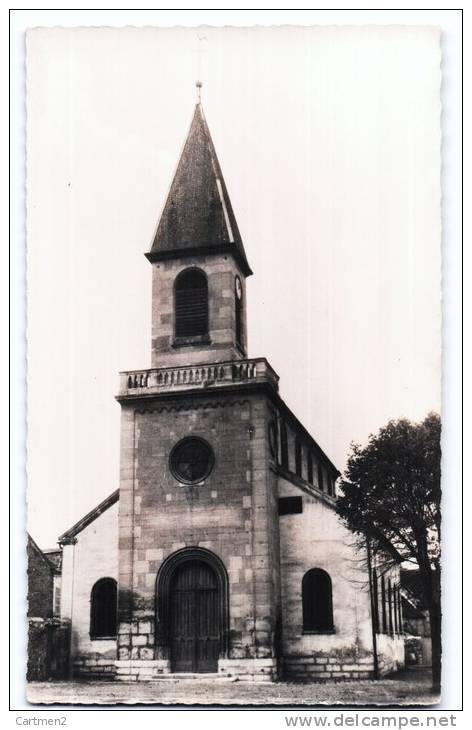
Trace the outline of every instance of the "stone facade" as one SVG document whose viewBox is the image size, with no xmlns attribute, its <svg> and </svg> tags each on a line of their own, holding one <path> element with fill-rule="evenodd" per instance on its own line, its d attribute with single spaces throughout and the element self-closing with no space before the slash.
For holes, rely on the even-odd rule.
<svg viewBox="0 0 472 730">
<path fill-rule="evenodd" d="M 100 579 L 106 577 L 118 579 L 118 503 L 116 500 L 75 535 L 60 538 L 63 545 L 63 576 L 61 596 L 61 617 L 70 621 L 72 626 L 71 649 L 74 668 L 77 674 L 114 674 L 117 655 L 117 643 L 115 638 L 91 638 L 90 631 L 91 607 L 91 594 L 94 584 Z"/>
<path fill-rule="evenodd" d="M 342 524 L 335 511 L 335 497 L 321 491 L 318 486 L 314 488 L 296 476 L 285 475 L 278 478 L 278 497 L 303 496 L 303 513 L 280 515 L 280 561 L 283 627 L 282 639 L 283 675 L 288 678 L 305 679 L 356 679 L 372 677 L 374 672 L 373 644 L 370 587 L 366 567 L 366 555 L 358 550 L 354 537 Z M 302 578 L 311 568 L 320 568 L 330 575 L 332 584 L 334 629 L 331 633 L 312 633 L 304 631 L 302 611 Z M 381 676 L 404 666 L 403 639 L 398 632 L 391 635 L 377 634 L 378 669 Z M 388 575 L 398 580 L 398 571 L 390 569 Z"/>
<path fill-rule="evenodd" d="M 335 512 L 335 484 L 339 471 L 279 396 L 278 377 L 265 359 L 247 359 L 246 295 L 245 280 L 251 273 L 208 128 L 199 103 L 148 259 L 153 268 L 152 337 L 152 369 L 122 373 L 118 401 L 121 406 L 120 486 L 118 491 L 62 536 L 63 560 L 61 615 L 71 620 L 74 666 L 79 673 L 112 674 L 125 681 L 149 680 L 168 673 L 205 672 L 216 677 L 266 681 L 284 676 L 299 679 L 365 678 L 374 672 L 374 641 L 370 594 L 365 559 Z M 104 577 L 118 580 L 117 637 L 92 638 L 90 601 L 93 585 Z M 383 674 L 401 665 L 403 641 L 390 622 L 390 634 L 379 635 L 379 669 Z M 180 472 L 171 461 L 175 448 L 190 441 L 212 454 L 207 467 L 196 476 L 202 456 L 189 450 Z M 183 306 L 186 327 L 179 329 L 175 291 L 182 271 L 189 273 Z M 325 575 L 325 592 L 302 592 L 303 577 L 313 571 Z M 329 605 L 332 616 L 327 625 L 316 624 L 316 616 Z M 303 614 L 307 605 L 315 618 L 316 631 Z M 191 331 L 193 318 L 200 326 Z"/>
<path fill-rule="evenodd" d="M 269 468 L 267 436 L 269 413 L 265 396 L 242 392 L 234 395 L 201 394 L 135 406 L 123 405 L 123 428 L 122 481 L 120 491 L 120 619 L 119 658 L 168 660 L 168 647 L 154 635 L 157 575 L 164 561 L 175 552 L 185 548 L 200 547 L 217 555 L 225 565 L 229 584 L 229 614 L 227 662 L 231 659 L 273 659 L 273 637 L 279 610 L 277 528 L 276 477 Z M 212 444 L 215 454 L 215 467 L 207 479 L 197 487 L 180 484 L 169 470 L 169 453 L 176 442 L 190 434 L 202 437 Z M 267 672 L 265 661 L 261 673 Z"/>
<path fill-rule="evenodd" d="M 234 286 L 235 276 L 239 275 L 242 287 L 242 301 L 246 301 L 245 279 L 238 265 L 230 255 L 199 255 L 180 258 L 176 260 L 166 260 L 153 265 L 152 337 L 152 367 L 181 366 L 219 362 L 239 359 L 244 356 L 247 348 L 246 319 L 246 309 L 243 305 L 242 346 L 236 344 L 234 335 L 235 327 Z M 209 322 L 210 347 L 197 344 L 178 348 L 174 347 L 174 287 L 177 276 L 182 271 L 194 267 L 206 272 L 208 280 L 210 321 Z"/>
</svg>

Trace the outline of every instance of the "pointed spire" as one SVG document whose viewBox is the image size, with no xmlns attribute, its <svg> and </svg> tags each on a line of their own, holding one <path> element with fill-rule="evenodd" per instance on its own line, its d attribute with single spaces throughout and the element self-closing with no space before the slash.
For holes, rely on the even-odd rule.
<svg viewBox="0 0 472 730">
<path fill-rule="evenodd" d="M 191 125 L 156 233 L 150 252 L 146 256 L 151 261 L 174 258 L 186 255 L 222 253 L 228 253 L 234 256 L 246 277 L 252 273 L 247 261 L 242 241 L 216 153 L 204 115 L 201 103 L 201 81 L 196 81 L 197 101 Z"/>
</svg>

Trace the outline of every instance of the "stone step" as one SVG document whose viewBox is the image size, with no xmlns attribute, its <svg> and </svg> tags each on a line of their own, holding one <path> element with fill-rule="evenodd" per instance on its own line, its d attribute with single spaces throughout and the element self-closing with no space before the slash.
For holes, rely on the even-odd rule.
<svg viewBox="0 0 472 730">
<path fill-rule="evenodd" d="M 152 676 L 140 677 L 152 683 L 167 682 L 178 682 L 207 683 L 218 682 L 225 683 L 260 684 L 266 684 L 271 685 L 274 681 L 264 676 L 260 676 L 254 677 L 250 675 L 243 675 L 243 676 L 212 673 L 163 673 Z"/>
<path fill-rule="evenodd" d="M 225 678 L 225 675 L 220 675 L 217 673 L 190 673 L 179 672 L 175 673 L 162 673 L 154 675 L 153 679 L 160 680 L 177 680 L 186 679 L 194 681 L 198 680 L 207 681 L 211 681 L 215 679 L 221 679 Z"/>
</svg>

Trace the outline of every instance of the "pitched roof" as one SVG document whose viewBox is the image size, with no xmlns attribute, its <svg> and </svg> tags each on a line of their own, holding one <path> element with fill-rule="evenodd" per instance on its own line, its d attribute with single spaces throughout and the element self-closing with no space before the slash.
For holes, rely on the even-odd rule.
<svg viewBox="0 0 472 730">
<path fill-rule="evenodd" d="M 98 505 L 58 538 L 59 545 L 68 544 L 75 541 L 75 537 L 79 533 L 104 512 L 119 500 L 119 489 L 117 489 Z"/>
<path fill-rule="evenodd" d="M 246 276 L 252 274 L 245 253 L 242 241 L 225 183 L 201 104 L 197 103 L 190 128 L 155 236 L 150 252 L 146 256 L 151 261 L 196 254 L 228 253 L 234 256 Z"/>
<path fill-rule="evenodd" d="M 31 549 L 33 551 L 39 556 L 41 560 L 47 564 L 51 571 L 54 571 L 55 566 L 53 564 L 37 544 L 28 532 L 27 535 L 27 539 L 28 545 Z"/>
</svg>

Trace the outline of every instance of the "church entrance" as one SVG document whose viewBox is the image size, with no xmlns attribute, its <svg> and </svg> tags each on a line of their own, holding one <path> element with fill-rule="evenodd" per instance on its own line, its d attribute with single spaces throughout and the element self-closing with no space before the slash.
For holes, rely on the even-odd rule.
<svg viewBox="0 0 472 730">
<path fill-rule="evenodd" d="M 217 672 L 221 640 L 219 608 L 220 601 L 217 575 L 210 564 L 196 559 L 183 562 L 174 569 L 170 583 L 169 614 L 171 672 Z"/>
</svg>

